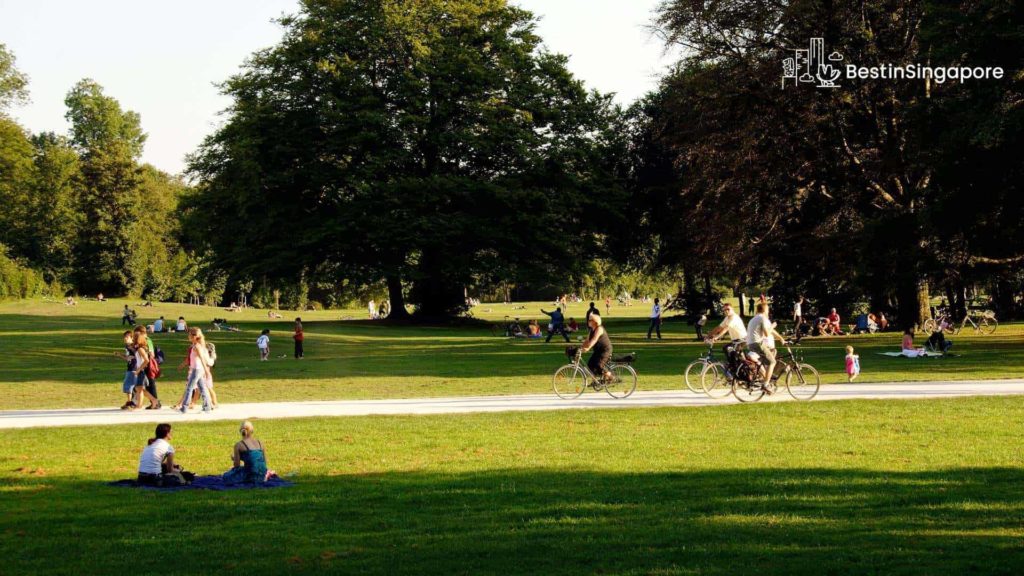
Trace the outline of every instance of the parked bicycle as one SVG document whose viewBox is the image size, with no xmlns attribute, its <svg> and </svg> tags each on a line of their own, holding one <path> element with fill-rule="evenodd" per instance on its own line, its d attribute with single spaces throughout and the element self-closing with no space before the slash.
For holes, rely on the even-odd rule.
<svg viewBox="0 0 1024 576">
<path fill-rule="evenodd" d="M 816 396 L 820 388 L 820 376 L 814 367 L 804 362 L 797 341 L 786 341 L 784 344 L 785 352 L 778 355 L 777 373 L 766 382 L 763 377 L 760 359 L 754 357 L 740 345 L 734 344 L 727 357 L 727 362 L 716 361 L 708 365 L 701 375 L 701 387 L 710 398 L 724 398 L 731 394 L 742 402 L 756 402 L 767 394 L 774 394 L 777 390 L 777 382 L 784 377 L 785 386 L 790 396 L 797 400 L 810 400 Z M 798 351 L 792 350 L 795 345 Z"/>
<path fill-rule="evenodd" d="M 517 337 L 521 337 L 525 335 L 525 331 L 519 322 L 518 316 L 511 321 L 509 316 L 504 316 L 504 322 L 500 324 L 495 324 L 491 326 L 491 330 L 492 336 Z"/>
<path fill-rule="evenodd" d="M 613 358 L 607 365 L 607 370 L 611 373 L 611 377 L 606 379 L 602 376 L 595 376 L 582 361 L 582 349 L 578 347 L 570 347 L 565 350 L 572 362 L 557 369 L 553 378 L 553 390 L 561 399 L 573 399 L 579 397 L 589 387 L 596 391 L 603 390 L 615 398 L 625 398 L 629 396 L 635 391 L 637 384 L 637 374 L 631 365 L 635 360 L 635 353 L 620 357 Z"/>
<path fill-rule="evenodd" d="M 968 311 L 958 325 L 948 310 L 941 309 L 937 311 L 936 318 L 928 318 L 921 326 L 925 333 L 934 333 L 941 327 L 946 332 L 953 334 L 958 334 L 969 324 L 976 334 L 992 335 L 998 327 L 998 322 L 993 311 L 989 310 L 977 311 Z"/>
</svg>

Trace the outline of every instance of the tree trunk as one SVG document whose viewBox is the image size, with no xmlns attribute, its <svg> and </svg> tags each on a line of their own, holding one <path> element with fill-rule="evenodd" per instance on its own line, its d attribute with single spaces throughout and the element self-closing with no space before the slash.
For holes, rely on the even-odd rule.
<svg viewBox="0 0 1024 576">
<path fill-rule="evenodd" d="M 714 296 L 710 276 L 706 271 L 703 275 L 704 295 L 703 293 L 705 308 L 709 310 L 714 310 Z"/>
<path fill-rule="evenodd" d="M 929 286 L 927 280 L 910 278 L 904 280 L 899 295 L 899 322 L 902 328 L 917 328 L 926 320 L 931 318 Z"/>
<path fill-rule="evenodd" d="M 396 275 L 388 275 L 386 279 L 390 304 L 390 309 L 388 317 L 389 320 L 397 320 L 404 321 L 409 319 L 409 315 L 406 309 L 402 286 L 400 277 Z"/>
</svg>

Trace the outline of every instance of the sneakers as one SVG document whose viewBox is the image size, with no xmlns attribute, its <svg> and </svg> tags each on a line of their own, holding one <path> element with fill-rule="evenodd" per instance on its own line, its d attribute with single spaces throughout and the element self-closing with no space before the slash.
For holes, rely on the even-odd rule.
<svg viewBox="0 0 1024 576">
<path fill-rule="evenodd" d="M 127 402 L 119 408 L 122 410 L 131 410 L 135 408 L 135 404 L 131 401 L 127 401 Z"/>
</svg>

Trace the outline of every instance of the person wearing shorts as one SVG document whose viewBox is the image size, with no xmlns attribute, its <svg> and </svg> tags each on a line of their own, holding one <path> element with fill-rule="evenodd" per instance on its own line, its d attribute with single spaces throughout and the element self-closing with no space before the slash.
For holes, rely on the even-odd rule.
<svg viewBox="0 0 1024 576">
<path fill-rule="evenodd" d="M 777 358 L 775 344 L 775 338 L 784 340 L 783 336 L 776 331 L 774 325 L 769 318 L 769 306 L 764 300 L 756 304 L 756 315 L 748 322 L 746 340 L 749 350 L 760 355 L 762 364 L 765 368 L 763 375 L 765 381 L 768 382 L 774 373 L 774 369 L 777 363 Z"/>
</svg>

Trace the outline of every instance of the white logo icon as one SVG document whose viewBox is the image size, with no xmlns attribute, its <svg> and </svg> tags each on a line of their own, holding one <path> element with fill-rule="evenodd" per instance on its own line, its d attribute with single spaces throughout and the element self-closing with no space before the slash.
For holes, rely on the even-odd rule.
<svg viewBox="0 0 1024 576">
<path fill-rule="evenodd" d="M 808 49 L 800 49 L 794 50 L 794 56 L 783 61 L 783 87 L 787 85 L 787 80 L 792 79 L 793 85 L 806 84 L 814 84 L 820 88 L 837 88 L 836 80 L 841 76 L 840 64 L 843 60 L 843 56 L 837 52 L 833 52 L 826 58 L 823 38 L 812 38 Z"/>
</svg>

